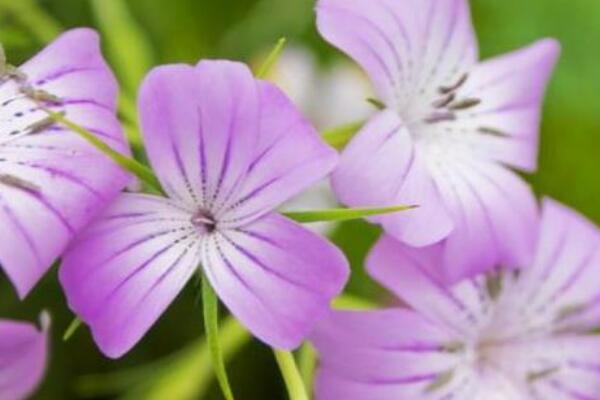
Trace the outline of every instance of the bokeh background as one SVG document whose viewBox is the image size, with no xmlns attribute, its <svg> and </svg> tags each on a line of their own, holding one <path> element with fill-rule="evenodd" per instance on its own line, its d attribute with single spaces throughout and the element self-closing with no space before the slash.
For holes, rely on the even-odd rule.
<svg viewBox="0 0 600 400">
<path fill-rule="evenodd" d="M 287 36 L 289 44 L 280 63 L 275 68 L 271 78 L 279 81 L 321 129 L 352 121 L 369 111 L 364 99 L 369 89 L 368 82 L 352 64 L 318 37 L 315 27 L 313 0 L 0 0 L 0 38 L 12 63 L 18 64 L 28 58 L 64 29 L 79 26 L 93 26 L 102 33 L 107 57 L 121 80 L 123 90 L 122 117 L 130 134 L 135 136 L 135 92 L 140 79 L 151 66 L 162 63 L 185 62 L 194 63 L 201 58 L 231 58 L 257 65 L 279 37 Z M 589 0 L 472 0 L 473 15 L 484 58 L 517 48 L 545 36 L 555 37 L 562 43 L 563 53 L 547 96 L 543 124 L 539 173 L 528 178 L 540 195 L 549 195 L 578 209 L 600 224 L 600 2 Z M 117 361 L 105 359 L 95 347 L 87 330 L 82 328 L 66 343 L 59 339 L 72 318 L 58 285 L 55 267 L 24 302 L 20 302 L 4 276 L 0 280 L 0 317 L 36 320 L 42 308 L 49 310 L 53 318 L 51 359 L 46 379 L 33 398 L 40 399 L 112 398 L 151 399 L 221 399 L 218 390 L 200 377 L 208 368 L 205 355 L 201 353 L 202 321 L 198 283 L 191 283 L 141 343 L 128 355 Z M 228 364 L 233 387 L 240 400 L 284 399 L 285 393 L 270 350 L 255 340 L 242 348 Z M 349 255 L 355 273 L 347 291 L 369 299 L 384 299 L 386 294 L 362 273 L 362 261 L 367 250 L 379 233 L 378 229 L 361 222 L 353 222 L 340 227 L 322 227 Z M 301 205 L 318 205 L 325 199 L 319 191 Z"/>
</svg>

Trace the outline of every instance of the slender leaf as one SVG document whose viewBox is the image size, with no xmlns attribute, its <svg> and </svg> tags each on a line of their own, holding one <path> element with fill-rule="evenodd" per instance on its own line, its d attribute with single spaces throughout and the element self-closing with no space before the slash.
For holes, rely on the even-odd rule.
<svg viewBox="0 0 600 400">
<path fill-rule="evenodd" d="M 91 5 L 96 20 L 105 37 L 109 54 L 109 58 L 117 73 L 128 92 L 135 94 L 139 84 L 145 75 L 154 63 L 154 56 L 152 47 L 146 38 L 147 36 L 128 8 L 125 0 L 92 0 Z"/>
<path fill-rule="evenodd" d="M 63 125 L 82 137 L 126 171 L 131 173 L 136 176 L 150 187 L 155 190 L 162 193 L 161 185 L 151 169 L 140 163 L 134 159 L 127 157 L 111 148 L 111 147 L 85 128 L 64 117 L 62 114 L 54 112 L 42 106 L 40 107 L 55 121 Z"/>
<path fill-rule="evenodd" d="M 331 146 L 338 150 L 342 150 L 350 141 L 358 131 L 364 124 L 364 121 L 357 122 L 351 123 L 337 127 L 322 132 L 322 138 Z"/>
<path fill-rule="evenodd" d="M 280 56 L 286 43 L 286 38 L 283 37 L 278 40 L 276 44 L 267 56 L 265 60 L 261 66 L 257 71 L 256 76 L 261 79 L 265 78 L 268 74 L 275 63 L 276 63 Z"/>
<path fill-rule="evenodd" d="M 39 42 L 44 44 L 55 38 L 61 32 L 62 27 L 58 21 L 48 14 L 37 4 L 35 0 L 0 0 L 0 12 L 8 13 L 19 22 L 22 26 L 26 27 Z"/>
<path fill-rule="evenodd" d="M 63 341 L 68 341 L 74 334 L 79 328 L 81 326 L 82 322 L 78 317 L 74 318 L 65 331 L 62 337 Z"/>
<path fill-rule="evenodd" d="M 283 212 L 282 214 L 287 217 L 301 223 L 309 223 L 331 221 L 344 221 L 358 219 L 373 216 L 393 213 L 413 209 L 418 206 L 412 205 L 403 205 L 401 206 L 396 206 L 373 208 L 342 208 L 300 211 L 295 211 Z"/>
<path fill-rule="evenodd" d="M 233 394 L 228 379 L 219 336 L 218 327 L 218 300 L 216 294 L 208 281 L 205 277 L 202 281 L 202 290 L 203 308 L 205 331 L 214 371 L 224 396 L 228 400 L 233 400 Z"/>
<path fill-rule="evenodd" d="M 290 352 L 273 349 L 277 363 L 282 375 L 287 389 L 290 400 L 307 400 L 309 399 L 301 376 L 296 364 L 293 354 Z"/>
<path fill-rule="evenodd" d="M 313 345 L 309 342 L 305 342 L 301 347 L 298 353 L 298 366 L 301 376 L 306 388 L 309 392 L 313 386 L 315 370 L 317 365 L 317 354 L 316 350 Z"/>
<path fill-rule="evenodd" d="M 376 308 L 377 305 L 373 302 L 364 298 L 348 294 L 343 294 L 334 299 L 331 306 L 335 309 L 346 310 L 366 310 Z"/>
</svg>

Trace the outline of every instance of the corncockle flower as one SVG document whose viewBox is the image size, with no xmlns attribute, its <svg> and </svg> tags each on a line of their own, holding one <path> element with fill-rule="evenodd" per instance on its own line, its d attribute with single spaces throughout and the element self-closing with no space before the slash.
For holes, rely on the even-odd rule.
<svg viewBox="0 0 600 400">
<path fill-rule="evenodd" d="M 87 29 L 76 29 L 62 35 L 40 53 L 19 68 L 8 65 L 4 57 L 0 60 L 0 119 L 2 123 L 0 143 L 0 263 L 21 297 L 25 296 L 63 251 L 71 238 L 115 196 L 126 184 L 127 176 L 105 156 L 69 130 L 55 125 L 43 107 L 65 114 L 70 119 L 87 128 L 116 149 L 126 151 L 125 140 L 115 115 L 116 99 L 118 87 L 111 72 L 102 58 L 96 33 Z"/>
<path fill-rule="evenodd" d="M 139 102 L 142 129 L 149 158 L 167 195 L 123 194 L 78 240 L 65 255 L 59 275 L 71 308 L 90 326 L 96 341 L 105 354 L 115 358 L 129 350 L 153 324 L 201 265 L 202 271 L 230 311 L 259 338 L 275 347 L 290 348 L 298 345 L 346 282 L 349 269 L 342 253 L 327 241 L 273 211 L 280 204 L 329 173 L 337 162 L 337 153 L 322 142 L 318 135 L 281 92 L 271 84 L 256 80 L 243 64 L 224 61 L 202 61 L 197 66 L 177 65 L 159 67 L 151 72 L 142 85 Z"/>
<path fill-rule="evenodd" d="M 6 400 L 15 400 L 28 398 L 42 380 L 46 367 L 46 362 L 48 350 L 48 338 L 49 318 L 46 314 L 42 314 L 41 320 L 42 330 L 37 330 L 32 324 L 4 319 L 0 321 L 0 398 Z"/>
<path fill-rule="evenodd" d="M 368 267 L 372 276 L 413 307 L 363 312 L 335 312 L 316 330 L 314 340 L 323 357 L 316 390 L 320 399 L 398 400 L 402 399 L 523 400 L 598 399 L 600 395 L 600 337 L 592 331 L 600 325 L 600 234 L 598 228 L 563 206 L 546 199 L 537 240 L 537 249 L 532 266 L 525 269 L 476 275 L 451 287 L 446 286 L 428 270 L 437 258 L 427 249 L 417 249 L 401 244 L 388 235 L 376 245 L 368 259 Z"/>
<path fill-rule="evenodd" d="M 327 40 L 354 58 L 369 73 L 384 109 L 368 122 L 343 153 L 338 169 L 333 175 L 334 190 L 342 202 L 352 206 L 368 206 L 374 204 L 418 204 L 420 208 L 410 213 L 379 216 L 373 219 L 402 242 L 419 247 L 438 243 L 445 255 L 446 279 L 454 281 L 473 272 L 475 268 L 487 268 L 500 263 L 521 266 L 530 262 L 533 233 L 537 225 L 535 200 L 530 189 L 509 167 L 532 172 L 536 167 L 540 108 L 545 86 L 559 53 L 559 46 L 553 39 L 542 40 L 527 48 L 480 63 L 467 0 L 320 0 L 318 4 L 318 28 Z"/>
</svg>

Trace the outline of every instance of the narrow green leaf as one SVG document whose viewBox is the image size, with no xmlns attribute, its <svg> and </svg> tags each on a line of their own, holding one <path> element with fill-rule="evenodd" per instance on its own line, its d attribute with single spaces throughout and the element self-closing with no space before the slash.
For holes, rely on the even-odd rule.
<svg viewBox="0 0 600 400">
<path fill-rule="evenodd" d="M 62 338 L 63 341 L 68 341 L 74 334 L 78 329 L 81 326 L 82 322 L 80 319 L 76 317 L 73 320 L 65 331 Z"/>
<path fill-rule="evenodd" d="M 335 309 L 346 310 L 367 310 L 372 309 L 377 307 L 377 305 L 371 301 L 363 298 L 348 294 L 343 294 L 334 299 L 331 306 Z"/>
<path fill-rule="evenodd" d="M 8 13 L 22 25 L 27 28 L 38 41 L 45 44 L 53 39 L 62 31 L 62 27 L 58 21 L 48 14 L 37 4 L 35 0 L 0 0 L 0 12 Z"/>
<path fill-rule="evenodd" d="M 296 365 L 296 363 L 293 354 L 290 352 L 273 349 L 277 363 L 282 375 L 287 389 L 290 400 L 309 400 L 304 383 Z"/>
<path fill-rule="evenodd" d="M 154 56 L 152 47 L 148 41 L 147 36 L 128 8 L 126 0 L 91 0 L 91 7 L 98 25 L 104 35 L 107 44 L 108 56 L 122 82 L 129 93 L 136 93 L 139 84 L 145 75 L 154 63 Z"/>
<path fill-rule="evenodd" d="M 174 399 L 201 399 L 205 398 L 214 378 L 214 369 L 211 362 L 211 356 L 206 338 L 200 338 L 178 351 L 154 362 L 123 370 L 106 373 L 86 375 L 76 381 L 76 392 L 82 397 L 113 397 L 123 400 L 135 400 L 140 399 L 151 400 Z M 226 316 L 219 330 L 219 337 L 224 359 L 229 360 L 235 356 L 245 345 L 251 342 L 252 336 L 233 316 Z"/>
<path fill-rule="evenodd" d="M 214 371 L 224 396 L 228 400 L 233 400 L 233 394 L 228 379 L 219 337 L 218 328 L 218 300 L 216 294 L 208 281 L 205 277 L 202 281 L 202 290 L 203 308 L 205 331 L 209 350 L 211 355 Z"/>
<path fill-rule="evenodd" d="M 273 66 L 277 61 L 284 47 L 287 39 L 283 37 L 278 40 L 276 44 L 270 52 L 256 74 L 257 78 L 263 79 L 265 78 Z"/>
<path fill-rule="evenodd" d="M 301 376 L 306 388 L 310 391 L 313 386 L 315 370 L 317 365 L 317 353 L 315 348 L 309 341 L 303 343 L 298 353 L 298 366 Z"/>
<path fill-rule="evenodd" d="M 125 170 L 133 174 L 152 188 L 158 192 L 162 193 L 161 185 L 151 169 L 131 158 L 127 157 L 116 151 L 92 133 L 86 129 L 66 118 L 62 114 L 54 112 L 42 106 L 40 106 L 53 120 L 68 128 L 86 140 L 104 154 Z"/>
<path fill-rule="evenodd" d="M 358 122 L 351 123 L 330 129 L 322 132 L 322 136 L 323 140 L 333 147 L 338 150 L 342 150 L 350 141 L 358 131 L 364 125 L 364 121 L 360 121 Z"/>
<path fill-rule="evenodd" d="M 366 217 L 386 214 L 414 209 L 419 206 L 411 205 L 404 205 L 400 206 L 396 206 L 373 208 L 344 208 L 328 209 L 301 211 L 295 211 L 283 212 L 282 214 L 287 217 L 301 223 L 307 223 L 331 221 L 344 221 L 364 218 Z"/>
</svg>

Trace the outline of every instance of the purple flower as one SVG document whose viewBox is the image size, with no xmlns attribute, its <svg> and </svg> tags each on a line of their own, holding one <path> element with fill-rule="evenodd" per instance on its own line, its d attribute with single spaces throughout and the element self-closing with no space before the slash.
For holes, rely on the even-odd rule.
<svg viewBox="0 0 600 400">
<path fill-rule="evenodd" d="M 259 338 L 275 347 L 290 348 L 297 346 L 328 307 L 330 300 L 340 291 L 347 279 L 348 269 L 345 259 L 338 249 L 317 235 L 274 212 L 277 206 L 328 174 L 336 165 L 337 153 L 322 142 L 318 135 L 281 92 L 271 84 L 255 80 L 244 64 L 223 61 L 203 61 L 196 66 L 178 65 L 159 67 L 148 75 L 141 90 L 139 108 L 148 156 L 168 197 L 140 194 L 123 194 L 79 239 L 65 256 L 60 275 L 70 306 L 91 328 L 96 341 L 105 354 L 115 358 L 129 350 L 145 333 L 173 300 L 201 264 L 203 272 L 230 311 Z"/>
<path fill-rule="evenodd" d="M 449 288 L 428 271 L 435 265 L 436 255 L 425 249 L 417 249 L 403 245 L 389 236 L 383 238 L 374 248 L 368 259 L 368 269 L 374 277 L 412 307 L 365 312 L 335 312 L 316 330 L 314 340 L 323 358 L 317 386 L 318 399 L 396 400 L 401 399 L 520 400 L 597 399 L 600 392 L 600 337 L 591 330 L 600 326 L 600 230 L 574 212 L 550 200 L 545 200 L 540 232 L 535 235 L 537 249 L 532 267 L 514 271 L 492 272 L 475 276 Z"/>
<path fill-rule="evenodd" d="M 333 186 L 341 201 L 352 206 L 392 204 L 416 204 L 421 207 L 413 212 L 392 214 L 374 218 L 386 231 L 405 243 L 419 247 L 441 242 L 448 281 L 455 281 L 479 268 L 487 268 L 499 263 L 521 266 L 531 261 L 532 238 L 537 226 L 536 205 L 532 191 L 509 167 L 531 172 L 536 169 L 540 109 L 545 87 L 559 53 L 559 46 L 553 39 L 542 40 L 527 48 L 484 62 L 478 62 L 477 45 L 466 0 L 320 0 L 318 4 L 318 28 L 327 40 L 354 58 L 370 75 L 384 109 L 368 122 L 348 146 L 333 177 Z"/>
<path fill-rule="evenodd" d="M 0 145 L 0 263 L 17 290 L 20 297 L 24 297 L 44 274 L 77 232 L 111 200 L 126 184 L 126 175 L 107 158 L 75 134 L 55 124 L 39 106 L 39 102 L 56 112 L 62 112 L 71 120 L 87 128 L 117 150 L 127 151 L 123 134 L 115 115 L 117 84 L 112 74 L 101 56 L 97 34 L 89 29 L 76 29 L 62 35 L 36 56 L 17 69 L 0 63 L 0 118 L 2 122 Z"/>
<path fill-rule="evenodd" d="M 38 331 L 33 325 L 27 323 L 9 320 L 0 320 L 0 398 L 6 400 L 15 400 L 28 398 L 42 380 L 46 367 L 48 348 L 48 332 L 49 320 L 46 314 L 42 314 L 42 330 Z"/>
</svg>

